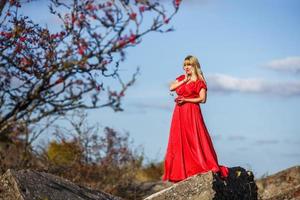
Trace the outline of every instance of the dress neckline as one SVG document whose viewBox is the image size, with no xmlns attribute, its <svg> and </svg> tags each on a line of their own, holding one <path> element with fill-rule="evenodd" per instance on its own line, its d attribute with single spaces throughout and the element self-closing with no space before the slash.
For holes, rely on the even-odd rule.
<svg viewBox="0 0 300 200">
<path fill-rule="evenodd" d="M 185 84 L 187 85 L 191 83 L 194 83 L 198 81 L 201 81 L 199 78 L 194 81 L 186 82 Z M 185 76 L 185 75 L 184 74 L 184 76 Z"/>
<path fill-rule="evenodd" d="M 186 85 L 188 85 L 188 84 L 197 82 L 199 79 L 198 79 L 195 81 L 186 82 Z"/>
</svg>

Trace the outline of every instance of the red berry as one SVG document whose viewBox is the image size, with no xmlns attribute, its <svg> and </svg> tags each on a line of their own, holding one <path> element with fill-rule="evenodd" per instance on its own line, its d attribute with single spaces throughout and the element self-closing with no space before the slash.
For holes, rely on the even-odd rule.
<svg viewBox="0 0 300 200">
<path fill-rule="evenodd" d="M 175 6 L 178 7 L 179 7 L 179 6 L 181 2 L 181 0 L 175 0 Z"/>
<path fill-rule="evenodd" d="M 131 36 L 130 36 L 129 40 L 133 45 L 135 43 L 136 39 L 136 35 L 135 34 L 131 34 Z"/>
<path fill-rule="evenodd" d="M 137 15 L 137 14 L 133 12 L 134 13 L 131 13 L 129 17 L 130 17 L 131 20 L 135 20 Z"/>
<path fill-rule="evenodd" d="M 56 81 L 55 83 L 58 84 L 63 82 L 64 81 L 63 77 L 61 77 L 57 80 Z"/>
<path fill-rule="evenodd" d="M 144 6 L 140 6 L 139 9 L 140 12 L 144 12 L 146 9 L 146 7 Z"/>
<path fill-rule="evenodd" d="M 86 5 L 86 9 L 89 10 L 94 10 L 94 6 L 90 3 Z"/>
<path fill-rule="evenodd" d="M 18 39 L 22 42 L 25 42 L 26 41 L 26 37 L 21 37 Z"/>
<path fill-rule="evenodd" d="M 78 53 L 81 55 L 85 54 L 84 53 L 84 49 L 81 45 L 78 50 Z"/>
</svg>

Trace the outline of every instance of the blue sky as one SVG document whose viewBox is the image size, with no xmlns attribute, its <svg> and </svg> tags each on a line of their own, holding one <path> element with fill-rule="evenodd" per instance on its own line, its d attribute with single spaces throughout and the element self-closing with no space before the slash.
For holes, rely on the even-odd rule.
<svg viewBox="0 0 300 200">
<path fill-rule="evenodd" d="M 266 173 L 270 174 L 289 167 L 300 164 L 300 125 L 299 121 L 300 107 L 300 38 L 299 15 L 300 1 L 296 0 L 261 0 L 243 1 L 229 0 L 225 1 L 217 0 L 187 0 L 182 3 L 181 8 L 171 23 L 176 31 L 166 34 L 152 33 L 146 36 L 138 47 L 128 49 L 126 61 L 122 64 L 120 72 L 124 77 L 129 79 L 137 66 L 141 66 L 141 72 L 135 85 L 130 88 L 123 102 L 124 112 L 115 113 L 110 109 L 106 108 L 89 112 L 89 119 L 91 123 L 99 123 L 104 126 L 108 125 L 122 132 L 129 132 L 134 141 L 135 146 L 142 145 L 146 156 L 151 160 L 161 161 L 164 157 L 168 140 L 170 124 L 174 105 L 173 98 L 168 90 L 168 84 L 179 75 L 183 73 L 182 64 L 184 57 L 189 54 L 195 55 L 199 59 L 207 82 L 208 92 L 207 103 L 200 104 L 206 125 L 213 140 L 220 164 L 231 167 L 240 166 L 252 170 L 257 177 Z M 36 2 L 27 8 L 37 20 L 48 21 L 43 16 L 39 15 Z"/>
</svg>

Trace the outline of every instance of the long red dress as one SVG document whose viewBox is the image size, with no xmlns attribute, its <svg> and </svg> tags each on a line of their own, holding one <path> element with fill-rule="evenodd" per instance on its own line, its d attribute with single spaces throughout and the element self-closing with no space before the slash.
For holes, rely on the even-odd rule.
<svg viewBox="0 0 300 200">
<path fill-rule="evenodd" d="M 199 173 L 203 173 L 211 170 L 211 171 L 220 173 L 222 178 L 227 178 L 229 171 L 227 167 L 218 164 L 217 156 L 214 149 L 213 144 L 209 135 L 207 128 L 206 128 L 199 104 L 186 102 L 181 105 L 175 105 L 171 123 L 168 145 L 165 156 L 163 181 L 177 182 L 186 179 L 186 178 Z M 182 96 L 186 98 L 193 98 L 198 97 L 201 88 L 205 88 L 207 91 L 207 86 L 203 80 L 198 79 L 197 81 L 183 84 L 176 89 L 177 96 Z M 185 78 L 185 74 L 175 78 L 180 81 Z"/>
</svg>

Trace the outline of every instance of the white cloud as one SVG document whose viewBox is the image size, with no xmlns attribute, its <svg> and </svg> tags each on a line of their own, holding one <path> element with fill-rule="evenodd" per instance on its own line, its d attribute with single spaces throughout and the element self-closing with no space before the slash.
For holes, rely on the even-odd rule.
<svg viewBox="0 0 300 200">
<path fill-rule="evenodd" d="M 221 74 L 215 74 L 213 75 L 208 75 L 207 78 L 208 86 L 208 90 L 220 92 L 225 93 L 231 93 L 235 92 L 246 93 L 271 94 L 285 96 L 300 96 L 300 81 L 288 81 L 282 82 L 265 80 L 261 78 L 246 78 L 246 79 L 234 77 L 229 75 Z"/>
<path fill-rule="evenodd" d="M 268 68 L 280 71 L 285 71 L 295 73 L 300 73 L 300 56 L 292 56 L 281 59 L 278 59 L 270 61 L 262 65 L 263 66 L 267 68 Z"/>
</svg>

